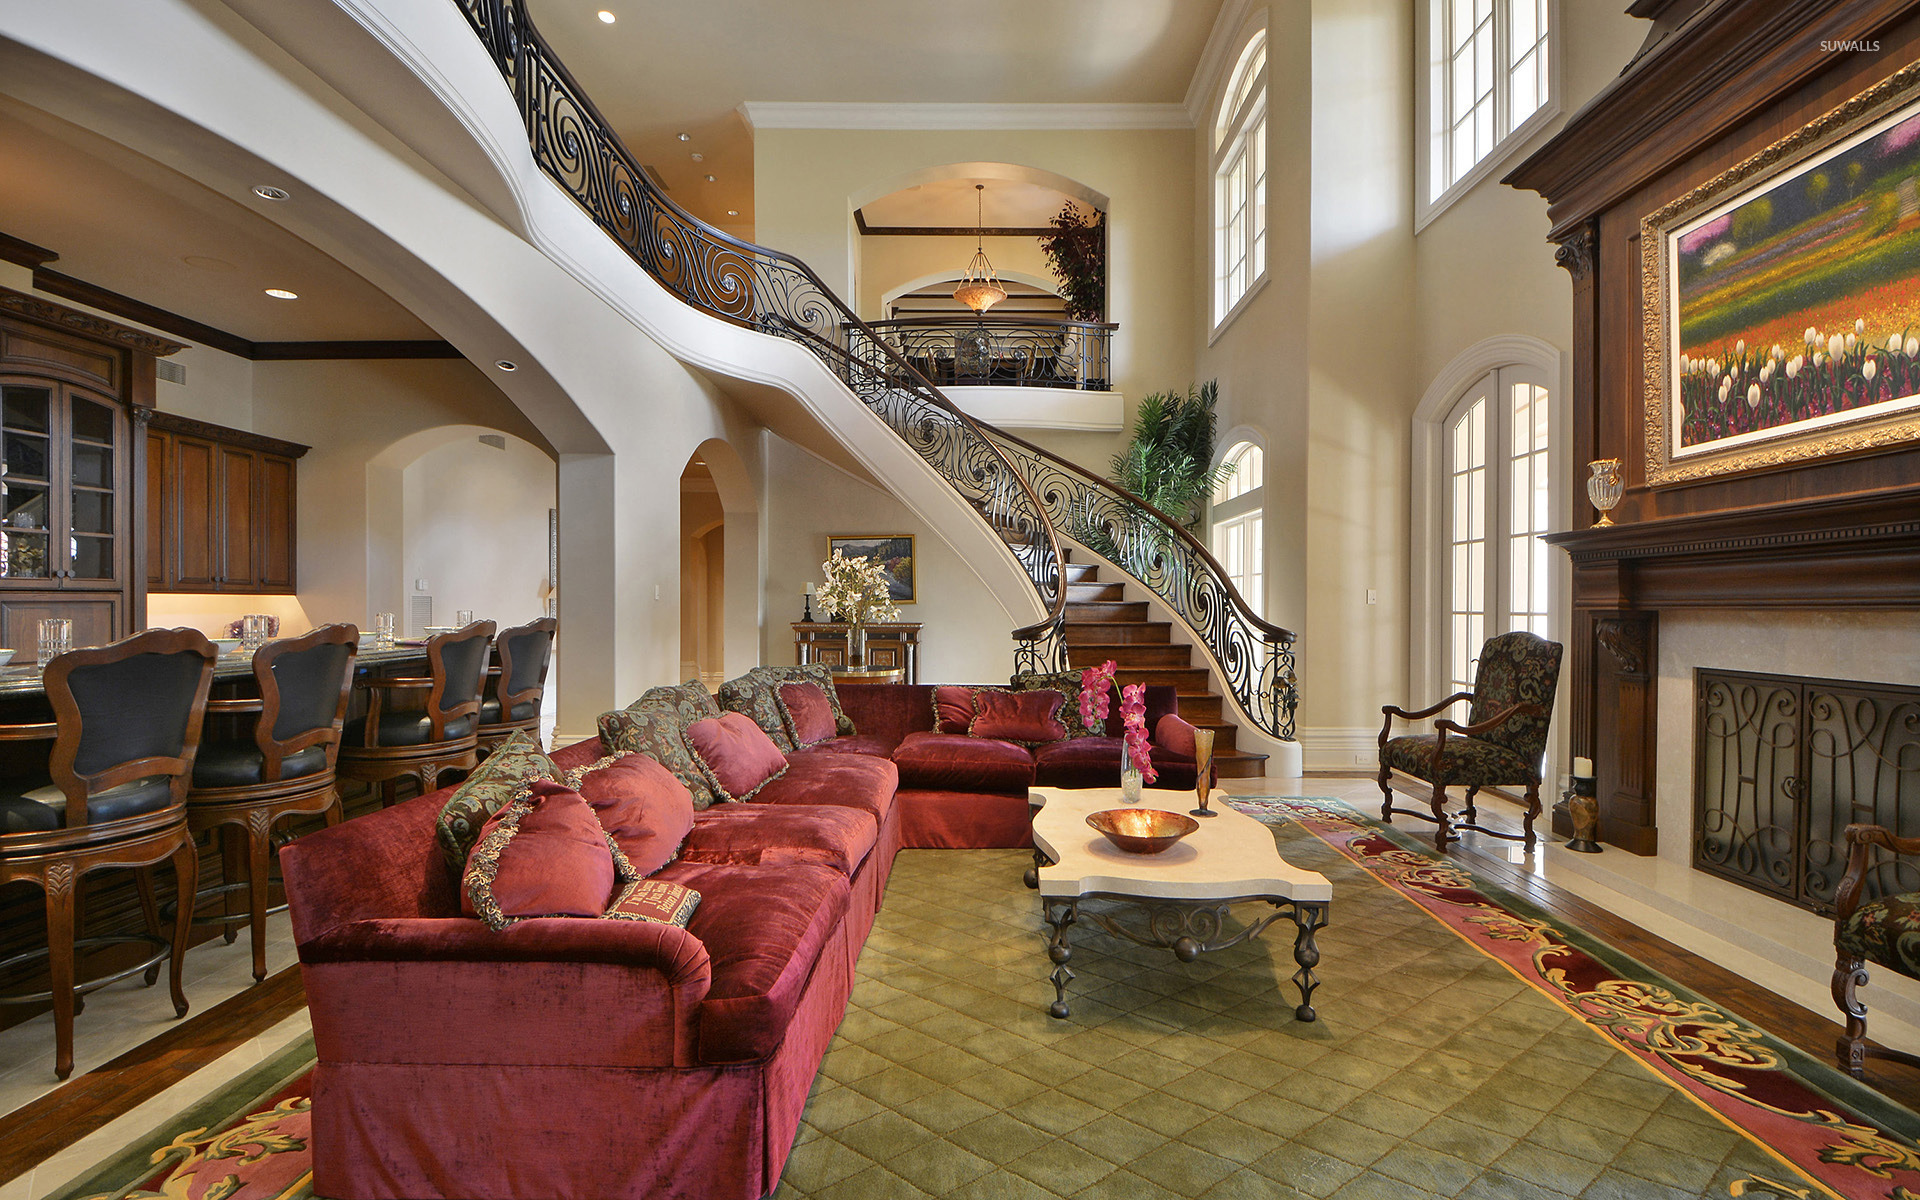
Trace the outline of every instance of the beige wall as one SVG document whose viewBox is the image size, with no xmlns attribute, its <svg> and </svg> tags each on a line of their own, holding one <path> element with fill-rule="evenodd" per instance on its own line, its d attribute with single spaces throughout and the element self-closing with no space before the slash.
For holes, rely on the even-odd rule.
<svg viewBox="0 0 1920 1200">
<path fill-rule="evenodd" d="M 1006 613 L 964 560 L 893 496 L 855 479 L 770 433 L 765 435 L 767 475 L 767 552 L 764 595 L 765 617 L 763 662 L 778 665 L 796 662 L 790 624 L 802 618 L 804 585 L 821 583 L 828 535 L 914 534 L 917 603 L 900 606 L 902 620 L 922 623 L 919 677 L 924 682 L 1005 680 L 1012 672 L 1013 645 Z"/>
<path fill-rule="evenodd" d="M 432 598 L 432 624 L 454 625 L 457 611 L 466 609 L 504 629 L 544 616 L 548 570 L 548 513 L 557 506 L 557 474 L 554 459 L 538 446 L 508 434 L 504 450 L 482 443 L 478 434 L 464 429 L 403 467 L 404 526 L 401 565 L 408 607 L 400 612 L 400 623 L 411 631 L 412 598 L 423 594 Z"/>
<path fill-rule="evenodd" d="M 946 273 L 959 277 L 974 253 L 976 241 L 973 237 L 870 235 L 859 237 L 858 301 L 854 309 L 864 321 L 885 319 L 884 297 L 887 293 L 931 274 Z M 1024 276 L 1052 290 L 1058 286 L 1035 237 L 990 237 L 979 240 L 996 272 L 1003 280 Z"/>
<path fill-rule="evenodd" d="M 882 245 L 910 239 L 858 236 L 851 219 L 851 198 L 915 171 L 956 163 L 997 162 L 1036 168 L 1067 177 L 1109 197 L 1109 318 L 1119 324 L 1113 347 L 1114 387 L 1127 397 L 1127 423 L 1140 396 L 1153 391 L 1185 387 L 1192 381 L 1193 343 L 1185 305 L 1193 287 L 1193 250 L 1177 232 L 1192 227 L 1191 130 L 946 131 L 864 131 L 763 129 L 755 137 L 756 240 L 767 246 L 797 255 L 842 297 L 855 297 L 869 314 L 886 288 L 934 270 L 963 267 L 973 248 L 955 237 L 937 264 L 912 272 L 897 259 L 910 252 Z M 1043 431 L 1031 440 L 1102 473 L 1125 435 Z M 1032 273 L 1047 276 L 1035 241 L 1027 240 L 1039 268 Z M 1009 267 L 1019 266 L 1011 246 L 1007 248 Z M 997 267 L 999 250 L 989 248 Z"/>
</svg>

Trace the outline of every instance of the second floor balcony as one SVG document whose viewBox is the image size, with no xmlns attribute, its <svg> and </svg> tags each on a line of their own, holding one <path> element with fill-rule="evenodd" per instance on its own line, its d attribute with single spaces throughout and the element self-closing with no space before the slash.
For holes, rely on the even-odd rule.
<svg viewBox="0 0 1920 1200">
<path fill-rule="evenodd" d="M 899 355 L 939 387 L 1030 387 L 1102 392 L 1111 390 L 1111 340 L 1116 324 L 1035 317 L 979 317 L 969 314 L 905 318 L 875 322 L 870 327 Z"/>
</svg>

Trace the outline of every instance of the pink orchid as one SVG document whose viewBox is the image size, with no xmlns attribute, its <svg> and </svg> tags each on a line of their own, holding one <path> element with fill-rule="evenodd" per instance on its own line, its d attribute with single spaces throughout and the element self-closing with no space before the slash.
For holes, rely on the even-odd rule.
<svg viewBox="0 0 1920 1200">
<path fill-rule="evenodd" d="M 1121 688 L 1121 712 L 1124 738 L 1129 761 L 1141 772 L 1143 781 L 1150 784 L 1157 779 L 1157 771 L 1150 761 L 1150 740 L 1146 725 L 1145 684 L 1131 684 Z"/>
<path fill-rule="evenodd" d="M 1116 661 L 1109 660 L 1099 666 L 1085 668 L 1082 673 L 1079 706 L 1082 723 L 1091 734 L 1103 730 L 1110 711 L 1110 693 L 1117 669 Z"/>
</svg>

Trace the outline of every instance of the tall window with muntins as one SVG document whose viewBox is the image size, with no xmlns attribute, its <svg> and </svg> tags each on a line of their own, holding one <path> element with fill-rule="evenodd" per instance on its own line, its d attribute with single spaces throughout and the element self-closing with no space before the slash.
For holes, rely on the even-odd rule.
<svg viewBox="0 0 1920 1200">
<path fill-rule="evenodd" d="M 1471 691 L 1478 652 L 1489 635 L 1525 629 L 1544 637 L 1552 636 L 1551 557 L 1542 536 L 1550 530 L 1550 390 L 1523 368 L 1509 367 L 1490 372 L 1464 393 L 1445 420 L 1447 581 L 1448 612 L 1444 658 L 1452 691 Z"/>
<path fill-rule="evenodd" d="M 1218 329 L 1266 271 L 1266 119 L 1267 63 L 1265 30 L 1255 33 L 1237 60 L 1215 120 L 1213 142 L 1215 290 L 1213 324 Z"/>
<path fill-rule="evenodd" d="M 1264 504 L 1263 450 L 1252 442 L 1239 442 L 1230 447 L 1222 462 L 1234 469 L 1216 486 L 1212 498 L 1212 549 L 1231 583 L 1257 614 L 1264 616 L 1263 582 L 1264 578 L 1263 544 Z"/>
<path fill-rule="evenodd" d="M 1430 17 L 1428 202 L 1436 202 L 1552 101 L 1553 0 L 1431 0 Z"/>
</svg>

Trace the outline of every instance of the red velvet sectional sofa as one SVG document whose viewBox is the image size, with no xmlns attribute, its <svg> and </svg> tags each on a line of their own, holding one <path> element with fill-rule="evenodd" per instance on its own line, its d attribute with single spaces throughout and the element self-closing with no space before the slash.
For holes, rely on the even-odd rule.
<svg viewBox="0 0 1920 1200">
<path fill-rule="evenodd" d="M 449 788 L 302 838 L 280 852 L 318 1054 L 312 1097 L 313 1190 L 336 1200 L 443 1197 L 467 1200 L 626 1197 L 750 1200 L 775 1190 L 816 1072 L 845 1010 L 859 952 L 875 918 L 898 849 L 1029 846 L 1029 786 L 1112 786 L 1117 780 L 1118 738 L 1098 737 L 1031 748 L 935 731 L 931 686 L 878 685 L 843 688 L 838 695 L 857 732 L 787 754 L 788 768 L 748 801 L 700 811 L 677 859 L 654 877 L 694 888 L 702 898 L 687 927 L 619 920 L 531 918 L 498 932 L 466 916 L 434 833 Z M 1155 745 L 1160 787 L 1191 788 L 1195 768 L 1189 747 Z M 1173 688 L 1148 689 L 1149 727 L 1182 741 Z M 596 738 L 554 753 L 557 769 L 582 767 L 606 753 Z"/>
</svg>

